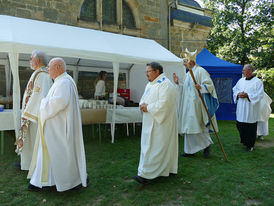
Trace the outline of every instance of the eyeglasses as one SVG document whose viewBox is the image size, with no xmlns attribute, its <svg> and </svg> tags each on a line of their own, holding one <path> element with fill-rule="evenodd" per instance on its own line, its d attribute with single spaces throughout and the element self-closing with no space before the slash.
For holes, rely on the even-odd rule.
<svg viewBox="0 0 274 206">
<path fill-rule="evenodd" d="M 149 70 L 144 73 L 149 73 L 155 70 Z"/>
</svg>

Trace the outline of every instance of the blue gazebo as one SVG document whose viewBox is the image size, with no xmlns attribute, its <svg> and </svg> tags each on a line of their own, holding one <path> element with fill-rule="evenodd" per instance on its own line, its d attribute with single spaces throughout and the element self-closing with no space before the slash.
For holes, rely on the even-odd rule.
<svg viewBox="0 0 274 206">
<path fill-rule="evenodd" d="M 236 120 L 236 104 L 234 104 L 232 96 L 232 89 L 237 82 L 242 76 L 242 71 L 243 65 L 235 64 L 228 62 L 217 57 L 210 52 L 205 48 L 197 55 L 196 62 L 197 64 L 206 69 L 209 73 L 214 83 L 220 105 L 216 113 L 217 120 Z"/>
</svg>

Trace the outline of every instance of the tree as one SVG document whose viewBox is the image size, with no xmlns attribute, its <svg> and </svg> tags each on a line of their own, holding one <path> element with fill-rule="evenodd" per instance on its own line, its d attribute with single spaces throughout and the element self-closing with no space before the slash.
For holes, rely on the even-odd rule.
<svg viewBox="0 0 274 206">
<path fill-rule="evenodd" d="M 273 37 L 274 29 L 272 24 L 273 16 L 273 4 L 271 0 L 209 0 L 205 2 L 205 6 L 213 11 L 213 18 L 212 16 L 213 26 L 208 43 L 209 50 L 221 58 L 222 58 L 231 62 L 242 64 L 253 63 L 255 67 L 266 68 L 268 69 L 273 68 L 273 48 L 274 42 Z"/>
<path fill-rule="evenodd" d="M 272 0 L 204 0 L 205 7 L 213 11 L 212 21 L 213 25 L 208 42 L 208 49 L 217 56 L 228 61 L 244 65 L 250 63 L 257 69 L 258 77 L 263 79 L 266 93 L 268 93 L 271 98 L 274 99 L 274 74 L 273 61 L 274 57 L 273 53 L 274 47 L 273 6 Z M 272 108 L 274 112 L 274 105 L 272 102 Z"/>
</svg>

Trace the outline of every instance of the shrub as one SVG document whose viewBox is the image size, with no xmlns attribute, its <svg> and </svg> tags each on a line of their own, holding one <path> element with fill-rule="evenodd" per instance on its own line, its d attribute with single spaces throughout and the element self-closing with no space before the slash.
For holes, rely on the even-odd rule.
<svg viewBox="0 0 274 206">
<path fill-rule="evenodd" d="M 261 79 L 263 81 L 264 87 L 265 92 L 269 95 L 272 100 L 274 101 L 274 68 L 270 68 L 272 69 L 264 70 L 258 70 L 256 71 L 257 75 L 257 77 Z M 272 111 L 273 113 L 274 111 L 274 105 L 273 101 L 271 105 Z"/>
</svg>

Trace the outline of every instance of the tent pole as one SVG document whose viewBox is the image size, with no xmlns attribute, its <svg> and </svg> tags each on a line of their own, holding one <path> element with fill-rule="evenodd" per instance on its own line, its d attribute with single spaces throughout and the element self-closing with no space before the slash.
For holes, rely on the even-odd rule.
<svg viewBox="0 0 274 206">
<path fill-rule="evenodd" d="M 113 64 L 114 79 L 114 83 L 113 100 L 113 107 L 112 120 L 111 125 L 112 123 L 111 129 L 112 143 L 114 143 L 115 129 L 115 123 L 116 111 L 116 107 L 117 91 L 118 84 L 119 70 L 119 64 L 120 63 L 116 62 L 111 63 Z"/>
<path fill-rule="evenodd" d="M 11 86 L 11 71 L 10 66 L 9 59 L 5 62 L 5 66 L 6 82 L 6 96 L 8 97 L 10 96 Z"/>
<path fill-rule="evenodd" d="M 9 56 L 10 63 L 11 69 L 13 76 L 13 91 L 12 95 L 13 99 L 13 108 L 14 124 L 16 136 L 16 140 L 17 138 L 19 133 L 20 125 L 20 119 L 21 115 L 20 106 L 20 100 L 21 96 L 20 92 L 19 73 L 18 60 L 19 54 L 14 52 L 9 52 L 8 56 Z"/>
</svg>

